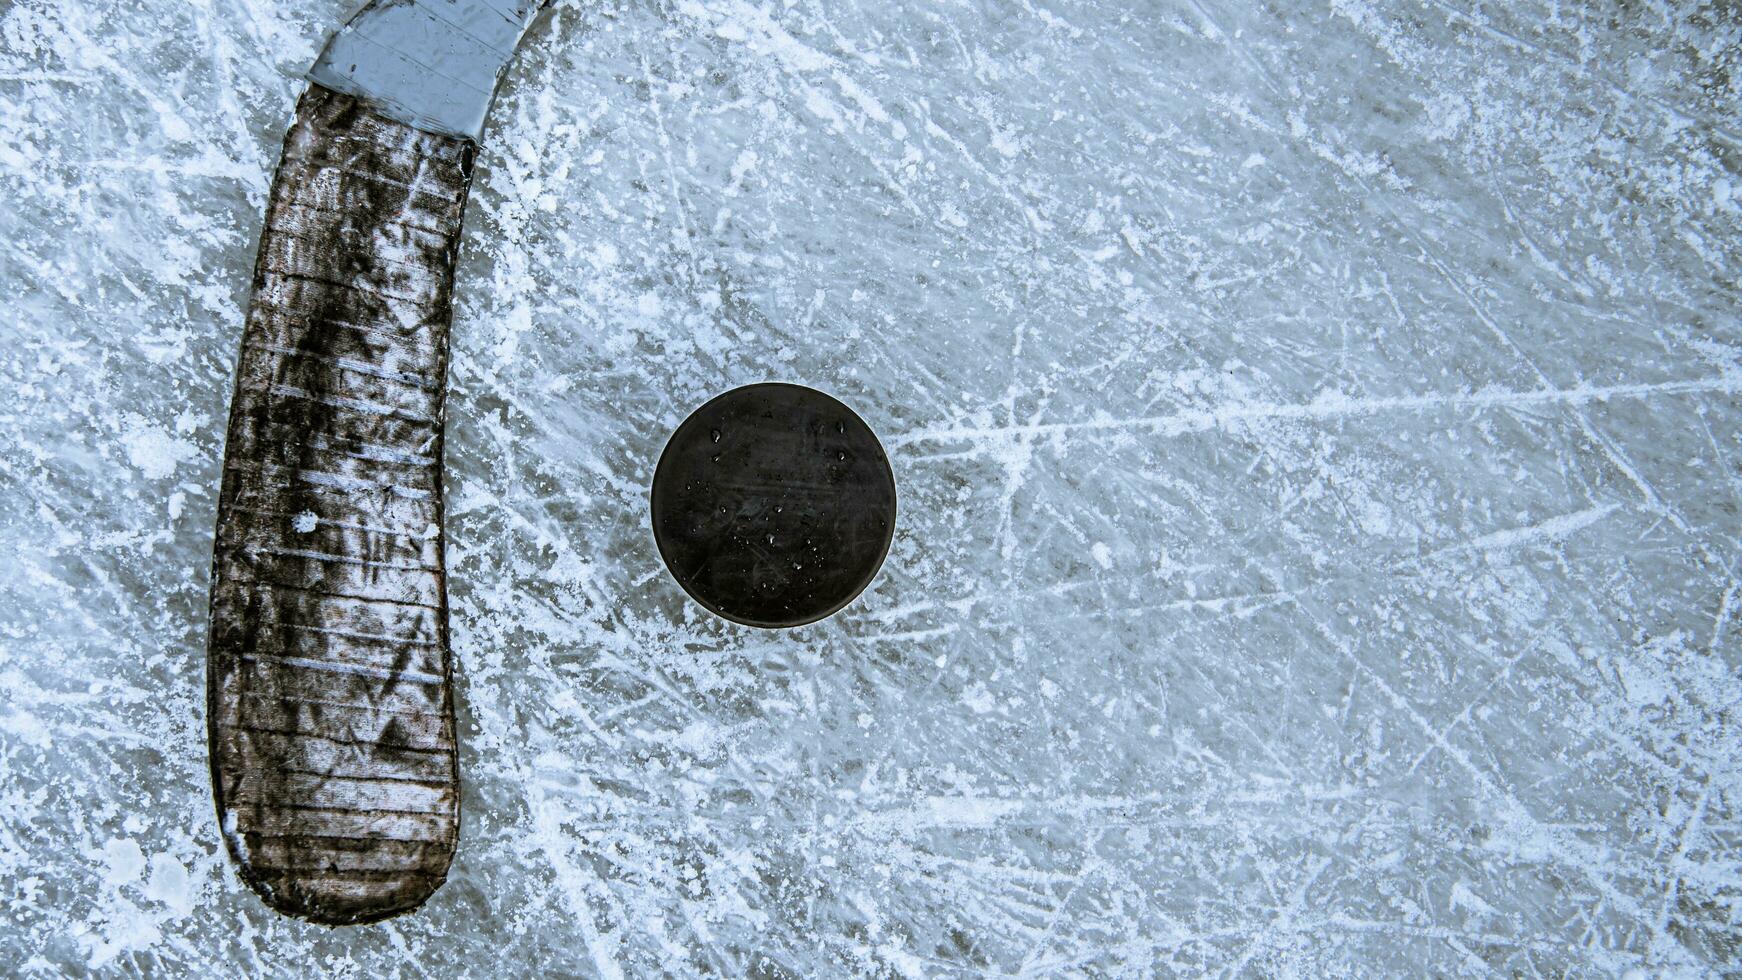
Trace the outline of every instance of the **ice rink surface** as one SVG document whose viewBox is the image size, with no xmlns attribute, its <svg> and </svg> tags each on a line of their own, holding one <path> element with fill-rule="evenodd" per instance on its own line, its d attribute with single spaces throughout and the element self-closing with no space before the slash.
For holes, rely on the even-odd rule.
<svg viewBox="0 0 1742 980">
<path fill-rule="evenodd" d="M 334 932 L 275 916 L 234 876 L 213 820 L 203 721 L 205 606 L 223 428 L 265 195 L 301 77 L 349 0 L 0 0 L 0 958 L 10 974 L 387 975 L 1708 975 L 1742 961 L 1742 19 L 1730 4 L 1391 2 L 569 2 L 536 29 L 487 133 L 462 252 L 448 418 L 449 562 L 465 788 L 462 847 L 449 882 L 419 914 Z M 780 634 L 724 624 L 686 599 L 661 566 L 648 527 L 647 486 L 667 434 L 710 395 L 763 379 L 810 383 L 852 404 L 890 449 L 902 507 L 894 546 L 878 582 L 839 617 Z"/>
</svg>

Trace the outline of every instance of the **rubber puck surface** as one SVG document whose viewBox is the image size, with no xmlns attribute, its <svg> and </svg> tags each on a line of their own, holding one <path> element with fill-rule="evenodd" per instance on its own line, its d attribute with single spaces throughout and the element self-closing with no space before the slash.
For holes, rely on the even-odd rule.
<svg viewBox="0 0 1742 980">
<path fill-rule="evenodd" d="M 701 605 L 735 623 L 768 628 L 799 626 L 825 618 L 851 602 L 872 580 L 887 554 L 895 523 L 896 495 L 890 463 L 874 433 L 849 407 L 820 391 L 788 383 L 763 383 L 733 389 L 704 404 L 674 431 L 656 468 L 651 495 L 653 532 L 661 555 L 678 584 Z"/>
</svg>

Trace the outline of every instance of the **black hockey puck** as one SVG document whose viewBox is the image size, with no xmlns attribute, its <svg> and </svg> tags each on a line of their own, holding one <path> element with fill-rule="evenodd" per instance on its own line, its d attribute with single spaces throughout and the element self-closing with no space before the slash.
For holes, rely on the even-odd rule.
<svg viewBox="0 0 1742 980">
<path fill-rule="evenodd" d="M 794 627 L 823 619 L 850 603 L 872 580 L 887 554 L 897 513 L 892 468 L 875 434 L 852 409 L 820 391 L 788 383 L 763 383 L 737 388 L 708 401 L 675 430 L 658 462 L 651 489 L 652 528 L 660 554 L 679 585 L 702 606 L 733 622 L 764 628 Z"/>
</svg>

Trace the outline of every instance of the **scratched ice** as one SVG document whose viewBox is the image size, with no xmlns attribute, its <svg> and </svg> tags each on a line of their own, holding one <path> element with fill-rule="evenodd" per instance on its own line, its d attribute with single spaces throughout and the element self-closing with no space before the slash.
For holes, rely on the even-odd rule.
<svg viewBox="0 0 1742 980">
<path fill-rule="evenodd" d="M 14 0 L 0 4 L 0 554 L 0 961 L 17 973 L 495 974 L 504 963 L 559 974 L 1698 974 L 1736 968 L 1742 936 L 1742 23 L 1724 4 L 1391 2 L 920 3 L 572 2 L 542 27 L 499 103 L 467 224 L 449 405 L 450 556 L 466 782 L 463 842 L 453 876 L 423 912 L 379 926 L 335 932 L 275 917 L 234 878 L 214 827 L 202 728 L 205 597 L 224 416 L 264 194 L 303 69 L 352 0 Z M 734 628 L 689 604 L 661 568 L 646 522 L 646 488 L 665 434 L 710 394 L 764 378 L 812 383 L 850 401 L 888 442 L 901 491 L 900 531 L 882 577 L 842 616 L 786 634 Z"/>
</svg>

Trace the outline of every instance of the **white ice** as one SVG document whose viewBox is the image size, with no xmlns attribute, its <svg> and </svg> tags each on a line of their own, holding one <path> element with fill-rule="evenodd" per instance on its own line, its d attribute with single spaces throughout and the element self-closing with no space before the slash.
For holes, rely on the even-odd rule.
<svg viewBox="0 0 1742 980">
<path fill-rule="evenodd" d="M 240 884 L 223 853 L 211 803 L 203 721 L 205 603 L 223 427 L 265 193 L 303 71 L 352 0 L 0 0 L 0 961 L 6 973 L 735 975 L 1699 975 L 1739 968 L 1742 930 L 1742 21 L 1727 3 L 1155 0 L 570 2 L 538 29 L 495 111 L 467 224 L 448 411 L 449 549 L 465 778 L 463 843 L 451 880 L 419 914 L 335 931 L 277 917 Z M 811 383 L 849 401 L 886 440 L 902 494 L 897 540 L 878 583 L 841 616 L 772 634 L 722 623 L 686 600 L 662 569 L 648 530 L 646 487 L 666 434 L 709 395 L 765 378 Z"/>
</svg>

